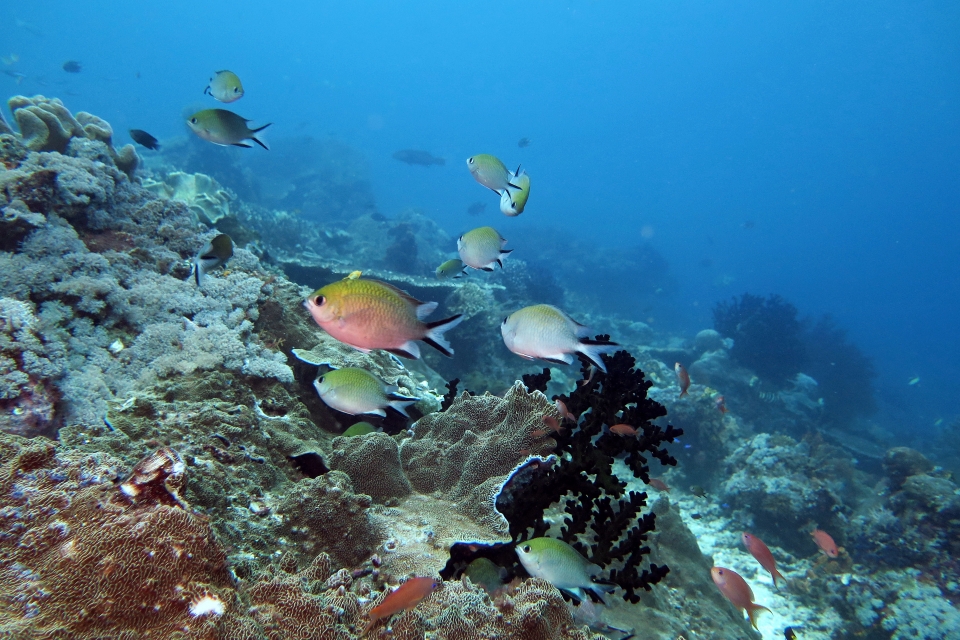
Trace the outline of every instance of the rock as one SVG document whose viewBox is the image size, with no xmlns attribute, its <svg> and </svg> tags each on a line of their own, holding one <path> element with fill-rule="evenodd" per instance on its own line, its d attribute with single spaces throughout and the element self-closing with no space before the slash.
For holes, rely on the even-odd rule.
<svg viewBox="0 0 960 640">
<path fill-rule="evenodd" d="M 884 469 L 894 489 L 899 489 L 908 477 L 929 472 L 935 466 L 920 452 L 907 447 L 895 447 L 887 451 L 883 463 Z"/>
</svg>

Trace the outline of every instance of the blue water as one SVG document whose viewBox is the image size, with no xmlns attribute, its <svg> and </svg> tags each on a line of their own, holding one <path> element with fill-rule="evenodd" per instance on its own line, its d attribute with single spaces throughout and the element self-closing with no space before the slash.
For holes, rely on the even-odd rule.
<svg viewBox="0 0 960 640">
<path fill-rule="evenodd" d="M 111 122 L 122 142 L 129 127 L 146 129 L 161 139 L 185 134 L 182 113 L 215 105 L 201 94 L 212 71 L 228 67 L 242 77 L 247 94 L 233 109 L 258 124 L 273 122 L 267 137 L 334 136 L 366 154 L 379 209 L 390 216 L 411 205 L 424 209 L 454 235 L 476 225 L 463 211 L 475 200 L 488 201 L 487 217 L 509 240 L 512 229 L 554 227 L 595 242 L 598 251 L 648 242 L 668 260 L 679 287 L 669 300 L 673 325 L 658 328 L 685 335 L 710 326 L 713 303 L 744 292 L 781 294 L 808 317 L 830 312 L 878 366 L 879 422 L 915 434 L 931 430 L 935 420 L 956 417 L 960 385 L 960 82 L 960 6 L 953 2 L 878 2 L 567 2 L 482 3 L 306 2 L 267 8 L 264 3 L 96 3 L 96 9 L 64 2 L 6 4 L 0 11 L 0 55 L 19 54 L 13 69 L 28 76 L 21 83 L 0 74 L 3 95 L 40 93 L 62 98 L 72 111 L 88 110 Z M 511 166 L 522 162 L 534 179 L 531 199 L 524 216 L 510 221 L 496 214 L 496 201 L 470 178 L 463 163 L 467 155 L 493 152 Z M 447 159 L 446 166 L 426 169 L 397 162 L 390 155 L 399 148 L 423 148 Z M 60 66 L 68 58 L 83 62 L 82 74 L 66 74 Z M 519 257 L 534 257 L 538 247 L 510 245 Z M 523 150 L 515 143 L 524 135 L 534 142 Z"/>
</svg>

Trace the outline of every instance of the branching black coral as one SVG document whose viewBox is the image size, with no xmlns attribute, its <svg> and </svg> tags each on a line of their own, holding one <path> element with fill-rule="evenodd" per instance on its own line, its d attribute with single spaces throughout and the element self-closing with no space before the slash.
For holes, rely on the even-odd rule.
<svg viewBox="0 0 960 640">
<path fill-rule="evenodd" d="M 654 565 L 640 572 L 639 567 L 650 550 L 644 543 L 654 529 L 656 516 L 652 513 L 642 514 L 648 496 L 642 492 L 626 492 L 626 484 L 612 471 L 615 458 L 622 457 L 634 476 L 648 484 L 650 456 L 664 465 L 676 465 L 676 460 L 664 446 L 682 434 L 682 430 L 654 425 L 651 421 L 667 414 L 663 406 L 647 397 L 647 391 L 652 386 L 629 353 L 621 351 L 604 357 L 607 373 L 597 371 L 586 359 L 581 359 L 583 379 L 569 396 L 558 397 L 579 422 L 568 431 L 556 434 L 558 462 L 550 468 L 517 474 L 508 484 L 522 484 L 522 489 L 503 493 L 497 505 L 508 521 L 514 542 L 545 535 L 550 525 L 544 521 L 544 513 L 551 505 L 563 501 L 566 514 L 560 536 L 593 562 L 605 568 L 615 564 L 609 578 L 624 590 L 624 599 L 633 602 L 639 601 L 638 589 L 648 590 L 668 573 L 668 568 Z M 625 438 L 603 429 L 618 423 L 628 423 L 639 431 L 637 438 Z M 529 388 L 547 385 L 549 369 L 542 374 L 524 377 Z M 585 535 L 593 541 L 586 545 L 577 538 Z M 607 340 L 608 336 L 597 336 L 597 340 Z"/>
</svg>

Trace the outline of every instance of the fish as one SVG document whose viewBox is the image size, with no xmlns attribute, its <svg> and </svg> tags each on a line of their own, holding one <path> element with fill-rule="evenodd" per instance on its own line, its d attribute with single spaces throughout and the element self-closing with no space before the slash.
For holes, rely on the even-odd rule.
<svg viewBox="0 0 960 640">
<path fill-rule="evenodd" d="M 688 389 L 690 385 L 690 377 L 686 370 L 681 363 L 677 362 L 675 365 L 675 371 L 681 391 L 678 397 L 682 397 L 687 394 Z"/>
<path fill-rule="evenodd" d="M 69 60 L 63 63 L 62 68 L 65 72 L 72 73 L 80 73 L 82 70 L 82 65 L 80 62 L 73 60 Z"/>
<path fill-rule="evenodd" d="M 794 628 L 789 626 L 784 629 L 784 636 L 785 640 L 797 640 L 798 637 Z"/>
<path fill-rule="evenodd" d="M 441 320 L 428 323 L 422 321 L 439 306 L 436 302 L 425 303 L 387 283 L 372 279 L 359 278 L 352 280 L 340 280 L 322 287 L 310 295 L 303 303 L 318 325 L 336 339 L 365 353 L 373 349 L 382 349 L 401 357 L 417 359 L 421 356 L 416 340 L 422 340 L 450 358 L 454 353 L 444 334 L 458 325 L 463 318 L 461 313 Z"/>
<path fill-rule="evenodd" d="M 706 498 L 707 494 L 706 490 L 702 486 L 698 485 L 692 485 L 689 489 L 694 496 L 702 498 Z"/>
<path fill-rule="evenodd" d="M 648 484 L 653 487 L 659 491 L 670 492 L 670 489 L 666 483 L 662 479 L 656 478 L 650 478 Z"/>
<path fill-rule="evenodd" d="M 395 152 L 392 157 L 397 160 L 410 165 L 427 166 L 437 165 L 441 166 L 445 165 L 445 159 L 437 157 L 426 151 L 413 149 L 403 149 Z"/>
<path fill-rule="evenodd" d="M 368 422 L 362 421 L 354 424 L 347 428 L 344 432 L 340 434 L 343 437 L 353 437 L 365 435 L 377 431 L 376 427 Z"/>
<path fill-rule="evenodd" d="M 715 404 L 720 413 L 725 414 L 729 412 L 726 406 L 724 396 L 720 395 L 715 398 Z"/>
<path fill-rule="evenodd" d="M 592 579 L 602 571 L 601 567 L 590 562 L 571 546 L 563 541 L 546 537 L 531 539 L 517 545 L 515 550 L 520 561 L 524 568 L 531 576 L 541 578 L 549 582 L 558 589 L 568 592 L 582 602 L 585 598 L 584 590 L 592 591 L 599 599 L 601 591 L 613 591 L 613 586 L 595 583 Z"/>
<path fill-rule="evenodd" d="M 517 144 L 519 148 L 523 148 L 527 147 L 532 143 L 531 139 L 527 137 L 524 137 L 519 140 Z"/>
<path fill-rule="evenodd" d="M 637 430 L 629 424 L 616 424 L 608 428 L 613 433 L 617 435 L 624 436 L 630 436 L 635 437 L 637 434 Z"/>
<path fill-rule="evenodd" d="M 557 420 L 557 419 L 550 415 L 546 415 L 542 417 L 543 424 L 551 431 L 558 433 L 562 433 L 564 429 Z"/>
<path fill-rule="evenodd" d="M 766 607 L 753 603 L 754 596 L 751 588 L 739 574 L 727 568 L 713 567 L 710 572 L 714 582 L 726 598 L 741 612 L 746 611 L 752 625 L 757 628 L 757 617 L 761 611 L 771 611 Z"/>
<path fill-rule="evenodd" d="M 513 250 L 506 250 L 502 248 L 507 241 L 492 227 L 487 226 L 474 229 L 460 236 L 457 242 L 458 251 L 461 259 L 465 265 L 474 269 L 488 271 L 493 271 L 493 265 L 496 264 L 503 268 L 503 260 Z"/>
<path fill-rule="evenodd" d="M 208 272 L 225 264 L 233 254 L 233 242 L 227 234 L 220 234 L 215 237 L 202 248 L 195 258 L 191 273 L 198 287 L 202 285 L 203 279 Z"/>
<path fill-rule="evenodd" d="M 539 359 L 558 364 L 570 364 L 574 361 L 571 354 L 581 353 L 606 374 L 606 369 L 600 355 L 614 350 L 618 345 L 612 342 L 588 339 L 589 329 L 570 318 L 566 313 L 551 305 L 540 304 L 523 308 L 506 317 L 501 324 L 501 332 L 505 344 L 510 351 L 526 359 Z"/>
<path fill-rule="evenodd" d="M 518 167 L 517 173 L 511 178 L 511 183 L 517 184 L 516 188 L 509 186 L 502 191 L 500 205 L 501 212 L 505 215 L 512 217 L 518 216 L 523 212 L 530 193 L 530 179 L 529 175 Z"/>
<path fill-rule="evenodd" d="M 701 519 L 703 517 L 702 514 L 698 513 L 694 513 L 690 515 L 692 519 L 697 520 Z"/>
<path fill-rule="evenodd" d="M 555 405 L 557 409 L 561 416 L 561 420 L 568 421 L 575 423 L 579 422 L 578 421 L 578 417 L 569 411 L 565 403 L 560 399 L 555 400 Z"/>
<path fill-rule="evenodd" d="M 273 123 L 269 123 L 256 129 L 250 129 L 247 125 L 248 120 L 232 112 L 222 109 L 208 109 L 194 113 L 187 122 L 191 130 L 200 138 L 221 146 L 236 146 L 248 148 L 253 147 L 244 140 L 252 140 L 268 151 L 269 149 L 261 132 Z"/>
<path fill-rule="evenodd" d="M 488 558 L 479 557 L 472 561 L 467 567 L 464 574 L 476 585 L 484 589 L 488 594 L 493 595 L 504 586 L 502 575 L 502 569 Z"/>
<path fill-rule="evenodd" d="M 477 154 L 467 159 L 467 166 L 476 181 L 499 195 L 508 187 L 519 189 L 519 185 L 511 183 L 511 174 L 505 165 L 495 156 L 488 154 Z"/>
<path fill-rule="evenodd" d="M 908 386 L 914 386 L 920 383 L 920 378 L 919 376 L 915 376 L 910 379 L 907 381 Z"/>
<path fill-rule="evenodd" d="M 359 270 L 355 270 L 348 274 L 345 278 L 346 279 L 350 280 L 360 278 L 363 272 Z"/>
<path fill-rule="evenodd" d="M 776 588 L 778 589 L 777 578 L 786 583 L 786 580 L 777 569 L 775 560 L 771 552 L 767 546 L 763 541 L 749 533 L 743 532 L 741 538 L 743 543 L 746 548 L 766 571 L 770 573 Z"/>
<path fill-rule="evenodd" d="M 468 215 L 475 216 L 479 216 L 484 212 L 486 208 L 486 204 L 478 201 L 471 204 L 467 209 Z"/>
<path fill-rule="evenodd" d="M 838 547 L 832 537 L 827 533 L 819 529 L 815 529 L 809 533 L 817 545 L 824 554 L 830 558 L 837 558 L 839 555 Z"/>
<path fill-rule="evenodd" d="M 231 103 L 243 97 L 244 91 L 242 84 L 238 76 L 234 73 L 228 70 L 216 71 L 214 76 L 210 80 L 210 84 L 204 89 L 204 94 L 212 96 L 215 100 L 225 103 Z"/>
<path fill-rule="evenodd" d="M 389 617 L 398 612 L 412 609 L 435 590 L 440 584 L 439 580 L 427 577 L 413 577 L 408 579 L 368 613 L 369 620 L 360 635 L 364 636 L 379 620 Z"/>
<path fill-rule="evenodd" d="M 0 57 L 0 61 L 5 65 L 9 66 L 19 62 L 20 58 L 21 57 L 17 54 L 12 53 L 8 56 Z"/>
<path fill-rule="evenodd" d="M 331 408 L 350 415 L 365 414 L 386 417 L 386 407 L 391 407 L 403 415 L 409 417 L 404 408 L 417 402 L 417 398 L 404 396 L 397 393 L 398 388 L 394 385 L 387 385 L 371 373 L 363 369 L 354 367 L 346 367 L 327 372 L 314 381 L 314 387 L 323 401 Z"/>
<path fill-rule="evenodd" d="M 153 150 L 160 150 L 160 145 L 155 137 L 145 131 L 137 129 L 130 129 L 129 132 L 130 136 L 135 142 L 148 149 Z"/>
<path fill-rule="evenodd" d="M 17 71 L 9 70 L 4 70 L 4 73 L 9 76 L 15 78 L 17 86 L 18 84 L 19 86 L 26 77 L 26 74 Z"/>
<path fill-rule="evenodd" d="M 463 262 L 458 259 L 451 259 L 438 266 L 435 272 L 437 279 L 455 278 L 459 278 L 466 275 L 466 268 Z"/>
</svg>

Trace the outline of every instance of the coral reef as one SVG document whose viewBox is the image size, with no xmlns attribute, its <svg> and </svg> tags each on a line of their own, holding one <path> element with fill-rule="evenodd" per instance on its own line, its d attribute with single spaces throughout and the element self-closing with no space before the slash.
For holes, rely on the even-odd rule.
<svg viewBox="0 0 960 640">
<path fill-rule="evenodd" d="M 233 198 L 230 193 L 222 188 L 213 178 L 201 173 L 191 174 L 177 171 L 164 175 L 162 182 L 147 178 L 143 182 L 144 188 L 154 194 L 164 198 L 185 202 L 197 221 L 208 226 L 213 226 L 230 214 L 230 203 Z"/>
<path fill-rule="evenodd" d="M 876 375 L 872 362 L 858 347 L 848 341 L 846 332 L 836 324 L 833 318 L 828 315 L 822 317 L 806 329 L 803 336 L 807 358 L 805 371 L 819 383 L 819 393 L 824 400 L 824 421 L 841 428 L 852 429 L 856 418 L 868 416 L 876 412 L 877 408 L 872 385 Z"/>
<path fill-rule="evenodd" d="M 32 98 L 21 96 L 15 96 L 8 101 L 8 106 L 20 129 L 23 144 L 32 151 L 54 151 L 60 153 L 66 153 L 74 138 L 83 138 L 104 143 L 114 166 L 131 178 L 139 163 L 139 159 L 133 146 L 128 144 L 118 150 L 113 147 L 112 140 L 113 131 L 109 124 L 96 116 L 85 112 L 78 112 L 75 117 L 70 113 L 59 99 L 49 99 L 39 95 Z"/>
</svg>

